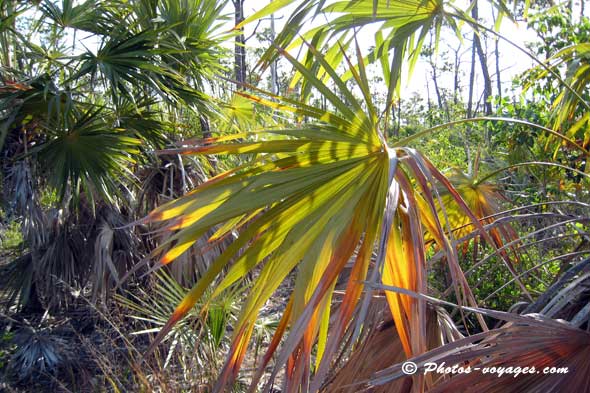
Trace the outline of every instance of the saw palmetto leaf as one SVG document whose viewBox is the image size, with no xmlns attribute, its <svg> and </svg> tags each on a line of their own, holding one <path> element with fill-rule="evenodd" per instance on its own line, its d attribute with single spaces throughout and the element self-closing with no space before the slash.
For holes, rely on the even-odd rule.
<svg viewBox="0 0 590 393">
<path fill-rule="evenodd" d="M 188 1 L 184 0 L 175 0 L 173 1 L 142 2 L 143 8 L 149 4 L 152 8 L 152 18 L 141 18 L 141 22 L 144 27 L 151 27 L 155 20 L 160 20 L 154 25 L 159 26 L 163 24 L 166 28 L 159 41 L 167 44 L 175 43 L 182 51 L 168 53 L 162 57 L 164 63 L 181 74 L 190 77 L 201 89 L 205 80 L 210 79 L 225 67 L 218 60 L 220 56 L 222 42 L 231 36 L 221 32 L 225 27 L 224 2 L 201 0 Z"/>
<path fill-rule="evenodd" d="M 590 44 L 586 43 L 579 43 L 565 48 L 556 53 L 546 61 L 546 68 L 537 67 L 533 81 L 552 75 L 551 70 L 554 68 L 564 67 L 566 71 L 566 76 L 563 83 L 568 85 L 564 88 L 554 101 L 553 106 L 555 110 L 554 125 L 557 128 L 575 119 L 576 111 L 581 108 L 587 111 L 590 105 L 584 97 L 587 87 L 590 82 L 590 67 L 589 63 L 590 49 Z"/>
<path fill-rule="evenodd" d="M 55 25 L 64 28 L 68 27 L 98 34 L 109 34 L 109 27 L 112 27 L 112 21 L 109 17 L 109 5 L 114 5 L 107 1 L 89 1 L 78 4 L 74 1 L 70 0 L 62 0 L 60 5 L 54 2 L 46 0 L 40 4 L 40 8 L 44 15 L 52 20 Z"/>
<path fill-rule="evenodd" d="M 50 122 L 43 127 L 50 138 L 48 142 L 41 145 L 33 151 L 39 154 L 39 159 L 46 164 L 50 183 L 59 191 L 60 198 L 64 197 L 68 186 L 75 197 L 82 192 L 86 193 L 89 198 L 99 195 L 107 200 L 118 193 L 118 181 L 121 176 L 130 177 L 129 165 L 134 163 L 133 155 L 139 154 L 137 148 L 141 141 L 126 134 L 125 130 L 113 128 L 106 123 L 101 110 L 74 111 L 59 122 Z"/>
<path fill-rule="evenodd" d="M 572 326 L 565 322 L 560 322 L 538 315 L 523 316 L 480 309 L 481 312 L 510 322 L 499 328 L 466 337 L 411 359 L 422 373 L 426 362 L 433 362 L 451 367 L 455 365 L 471 369 L 471 373 L 450 375 L 432 373 L 435 386 L 428 392 L 468 391 L 495 392 L 562 392 L 565 386 L 572 391 L 587 392 L 589 380 L 587 352 L 590 345 L 590 336 L 588 332 Z M 371 379 L 369 385 L 382 385 L 405 376 L 400 363 L 378 372 Z M 483 372 L 486 368 L 490 370 L 502 369 L 509 373 L 499 377 L 498 372 Z M 518 366 L 522 370 L 527 367 L 529 372 L 515 376 L 515 370 Z"/>
<path fill-rule="evenodd" d="M 575 146 L 587 156 L 587 148 L 590 143 L 589 121 L 590 103 L 587 94 L 587 89 L 590 82 L 590 44 L 584 42 L 571 45 L 559 51 L 537 67 L 532 69 L 530 81 L 524 88 L 530 89 L 534 83 L 548 77 L 557 79 L 560 83 L 561 90 L 552 103 L 552 125 L 557 131 L 558 137 L 563 136 L 560 144 L 552 143 L 555 139 L 555 135 L 550 135 L 547 139 L 547 147 L 553 147 L 555 159 L 562 148 L 569 148 L 575 144 L 580 146 Z M 565 78 L 561 77 L 558 70 L 565 70 Z M 575 143 L 568 143 L 569 139 Z"/>
<path fill-rule="evenodd" d="M 257 272 L 236 324 L 229 355 L 216 387 L 219 392 L 236 378 L 245 355 L 259 311 L 290 273 L 295 271 L 295 285 L 289 304 L 252 383 L 253 389 L 271 358 L 276 355 L 272 381 L 281 365 L 287 365 L 287 385 L 319 388 L 346 331 L 354 320 L 360 329 L 369 297 L 361 301 L 365 282 L 368 278 L 422 292 L 427 291 L 422 215 L 433 217 L 429 231 L 436 231 L 435 240 L 448 255 L 447 259 L 455 278 L 457 299 L 473 306 L 474 300 L 461 273 L 445 224 L 437 216 L 437 187 L 452 187 L 428 160 L 410 148 L 388 148 L 379 127 L 379 115 L 371 100 L 370 88 L 362 65 L 352 76 L 364 100 L 357 99 L 347 85 L 313 47 L 309 49 L 323 67 L 337 91 L 332 89 L 287 53 L 282 52 L 291 63 L 330 103 L 334 111 L 321 110 L 300 101 L 263 93 L 239 93 L 244 97 L 304 121 L 291 128 L 244 133 L 237 138 L 208 139 L 204 144 L 167 150 L 161 154 L 248 154 L 256 157 L 240 167 L 211 179 L 187 194 L 154 210 L 143 222 L 159 223 L 173 233 L 155 252 L 162 264 L 168 264 L 186 251 L 212 226 L 221 224 L 226 233 L 234 222 L 244 226 L 237 238 L 220 256 L 180 303 L 152 345 L 157 345 L 177 322 L 199 302 L 214 283 L 212 300 L 253 272 Z M 399 295 L 388 300 L 407 357 L 426 351 L 426 310 L 424 301 Z M 348 263 L 353 267 L 342 302 L 332 316 L 331 299 L 337 279 Z M 451 195 L 469 218 L 476 219 L 455 190 Z M 315 360 L 315 372 L 312 379 L 312 355 L 317 342 L 319 354 Z M 363 59 L 359 50 L 356 61 L 361 64 Z M 417 204 L 418 193 L 426 204 Z M 204 313 L 208 307 L 205 302 L 200 308 Z M 372 262 L 373 252 L 379 256 Z M 224 233 L 217 233 L 213 241 Z"/>
<path fill-rule="evenodd" d="M 79 66 L 75 73 L 70 77 L 70 82 L 89 75 L 91 83 L 101 82 L 106 90 L 110 92 L 116 102 L 120 96 L 132 100 L 138 95 L 136 87 L 140 86 L 165 100 L 172 102 L 182 101 L 187 103 L 196 105 L 202 110 L 206 110 L 208 106 L 208 98 L 203 92 L 196 90 L 174 66 L 163 60 L 167 59 L 172 63 L 174 58 L 190 53 L 179 37 L 172 36 L 164 41 L 159 38 L 169 30 L 165 28 L 155 28 L 138 32 L 128 31 L 131 27 L 127 26 L 119 26 L 111 35 L 102 37 L 102 42 L 96 53 L 89 50 L 76 58 L 79 62 Z M 181 60 L 176 59 L 175 63 Z"/>
<path fill-rule="evenodd" d="M 59 89 L 49 75 L 41 75 L 31 78 L 24 75 L 19 75 L 19 80 L 6 83 L 0 86 L 0 109 L 2 113 L 0 120 L 0 148 L 2 148 L 5 140 L 10 130 L 26 123 L 30 123 L 34 124 L 41 120 L 53 120 L 61 114 L 70 110 L 74 102 L 71 95 L 64 91 Z"/>
<path fill-rule="evenodd" d="M 556 114 L 554 122 L 555 127 L 566 128 L 563 126 L 569 126 L 562 132 L 566 136 L 580 142 L 586 148 L 590 143 L 590 132 L 588 131 L 590 118 L 588 113 L 589 111 L 589 102 L 587 98 L 587 89 L 590 83 L 590 45 L 586 43 L 581 43 L 564 49 L 559 52 L 552 58 L 556 60 L 554 67 L 565 66 L 567 67 L 566 81 L 572 89 L 565 89 L 558 95 L 553 104 L 556 110 Z"/>
<path fill-rule="evenodd" d="M 495 218 L 502 210 L 500 202 L 506 199 L 497 185 L 489 182 L 479 181 L 479 155 L 473 166 L 473 173 L 468 174 L 455 170 L 447 175 L 453 186 L 461 196 L 471 211 L 479 218 L 482 225 L 487 225 L 495 222 Z M 455 237 L 462 238 L 474 232 L 475 228 L 469 218 L 459 209 L 452 196 L 446 191 L 441 189 L 441 201 Z M 516 251 L 518 235 L 513 227 L 508 223 L 499 222 L 491 228 L 488 232 L 495 245 L 503 254 L 505 260 L 518 259 L 517 252 L 512 259 L 503 249 L 503 245 L 512 243 L 511 251 Z M 466 250 L 468 243 L 467 241 L 462 249 Z M 476 238 L 476 245 L 480 240 Z"/>
<path fill-rule="evenodd" d="M 383 80 L 387 87 L 387 105 L 393 105 L 392 101 L 400 85 L 402 73 L 407 71 L 410 76 L 419 58 L 426 38 L 430 34 L 436 35 L 435 47 L 440 40 L 440 32 L 443 25 L 448 27 L 458 36 L 462 35 L 459 23 L 465 23 L 479 33 L 481 25 L 469 16 L 469 12 L 450 1 L 440 0 L 403 0 L 399 1 L 379 0 L 360 0 L 327 2 L 323 0 L 285 0 L 272 2 L 240 23 L 236 28 L 259 20 L 290 6 L 294 8 L 283 29 L 277 35 L 274 42 L 277 46 L 288 50 L 300 47 L 305 40 L 310 41 L 314 47 L 325 49 L 325 59 L 333 69 L 342 63 L 342 54 L 334 43 L 339 41 L 346 49 L 350 44 L 354 34 L 358 33 L 362 28 L 377 27 L 374 38 L 370 43 L 371 48 L 363 59 L 367 62 L 381 64 Z M 316 75 L 325 75 L 326 69 L 316 61 L 303 46 L 303 64 Z M 504 16 L 512 20 L 512 15 L 504 0 L 489 2 L 497 13 L 496 29 Z M 300 81 L 302 85 L 301 95 L 306 97 L 310 86 L 300 72 L 297 70 L 291 83 L 291 88 Z M 276 59 L 277 53 L 273 48 L 269 48 L 259 60 L 261 66 L 266 67 Z M 350 79 L 352 75 L 351 69 L 342 76 L 344 80 Z M 354 68 L 360 67 L 361 63 L 355 63 Z"/>
</svg>

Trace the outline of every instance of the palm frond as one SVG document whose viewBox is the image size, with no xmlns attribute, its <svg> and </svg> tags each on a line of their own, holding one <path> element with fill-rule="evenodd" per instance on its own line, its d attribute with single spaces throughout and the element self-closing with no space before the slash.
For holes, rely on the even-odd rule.
<svg viewBox="0 0 590 393">
<path fill-rule="evenodd" d="M 465 368 L 469 367 L 472 371 L 466 374 L 444 375 L 433 373 L 435 387 L 429 391 L 436 392 L 477 390 L 483 392 L 519 392 L 524 391 L 561 392 L 566 385 L 575 391 L 586 392 L 588 387 L 588 361 L 586 353 L 590 344 L 590 336 L 588 332 L 574 327 L 565 322 L 560 322 L 537 315 L 520 316 L 512 314 L 493 312 L 495 317 L 504 318 L 510 322 L 499 328 L 467 337 L 441 347 L 409 360 L 416 363 L 421 373 L 428 361 L 450 366 L 459 365 Z M 401 371 L 401 363 L 375 374 L 371 380 L 370 385 L 380 385 L 405 376 Z M 500 378 L 496 372 L 484 372 L 485 367 L 490 370 L 510 369 L 530 367 L 527 373 L 521 373 L 517 378 L 513 375 Z M 561 372 L 547 372 L 552 368 L 561 370 Z"/>
<path fill-rule="evenodd" d="M 140 141 L 105 123 L 101 113 L 101 109 L 95 109 L 73 114 L 71 118 L 59 123 L 49 123 L 44 126 L 47 133 L 52 136 L 47 142 L 33 151 L 39 153 L 39 158 L 46 166 L 51 184 L 59 190 L 60 198 L 64 198 L 68 189 L 72 192 L 73 196 L 77 198 L 82 191 L 92 200 L 96 194 L 108 201 L 118 193 L 118 182 L 121 177 L 130 177 L 129 165 L 134 163 L 133 155 L 138 153 L 137 147 Z"/>
<path fill-rule="evenodd" d="M 257 132 L 255 140 L 247 134 L 238 135 L 242 140 L 231 137 L 209 140 L 210 144 L 165 150 L 162 154 L 255 154 L 257 159 L 209 180 L 186 195 L 154 210 L 144 221 L 164 224 L 163 230 L 175 231 L 155 252 L 164 266 L 186 252 L 211 226 L 238 221 L 245 228 L 179 304 L 153 343 L 152 348 L 198 303 L 223 270 L 229 269 L 213 290 L 212 300 L 219 296 L 259 265 L 261 270 L 254 282 L 236 323 L 229 356 L 216 386 L 218 392 L 236 378 L 251 338 L 259 310 L 290 272 L 296 269 L 295 287 L 278 329 L 259 369 L 265 368 L 274 351 L 278 351 L 272 381 L 281 365 L 287 364 L 288 385 L 298 386 L 311 378 L 310 360 L 315 341 L 322 343 L 312 390 L 320 386 L 356 309 L 361 307 L 357 325 L 361 327 L 366 303 L 361 297 L 366 279 L 377 280 L 422 292 L 427 290 L 422 215 L 434 216 L 432 230 L 439 245 L 446 253 L 455 278 L 457 298 L 468 304 L 476 304 L 461 273 L 452 243 L 436 213 L 437 186 L 452 190 L 452 185 L 419 152 L 406 148 L 388 148 L 379 126 L 379 118 L 372 102 L 368 82 L 362 67 L 353 77 L 365 100 L 359 101 L 332 67 L 326 63 L 314 48 L 309 46 L 337 88 L 336 93 L 285 51 L 285 56 L 330 103 L 336 111 L 320 110 L 297 100 L 265 94 L 239 93 L 250 100 L 309 121 L 292 128 Z M 426 351 L 426 309 L 423 301 L 396 295 L 387 297 L 404 350 L 408 356 Z M 352 271 L 340 309 L 332 315 L 330 303 L 336 281 L 350 260 Z M 454 190 L 454 199 L 480 230 L 481 225 Z M 375 249 L 378 255 L 371 274 L 369 268 Z M 290 330 L 280 350 L 278 345 L 288 326 Z M 420 207 L 416 200 L 419 193 L 427 202 Z M 331 318 L 334 322 L 327 337 L 327 323 Z M 358 63 L 363 61 L 359 51 Z"/>
<path fill-rule="evenodd" d="M 70 28 L 77 29 L 92 33 L 101 34 L 108 34 L 112 25 L 109 13 L 110 1 L 88 1 L 78 4 L 74 1 L 70 0 L 62 0 L 60 5 L 50 0 L 45 0 L 40 4 L 40 8 L 44 15 L 52 21 L 57 26 L 64 28 Z"/>
</svg>

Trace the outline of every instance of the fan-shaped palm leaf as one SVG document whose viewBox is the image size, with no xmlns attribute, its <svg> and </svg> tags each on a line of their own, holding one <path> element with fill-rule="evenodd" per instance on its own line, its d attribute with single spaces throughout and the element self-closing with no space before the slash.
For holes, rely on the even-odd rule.
<svg viewBox="0 0 590 393">
<path fill-rule="evenodd" d="M 567 76 L 566 81 L 572 89 L 564 89 L 555 100 L 553 105 L 556 109 L 555 126 L 563 128 L 564 125 L 568 125 L 569 129 L 562 131 L 565 135 L 575 140 L 579 140 L 584 147 L 590 146 L 590 106 L 587 94 L 590 83 L 590 44 L 583 43 L 574 45 L 559 52 L 552 58 L 556 61 L 555 67 L 564 64 L 567 66 Z"/>
<path fill-rule="evenodd" d="M 68 27 L 98 34 L 107 34 L 112 26 L 112 20 L 109 12 L 109 1 L 88 1 L 78 4 L 72 0 L 62 0 L 60 7 L 57 3 L 48 0 L 44 0 L 40 6 L 40 8 L 44 15 L 49 18 L 58 26 L 62 28 Z"/>
<path fill-rule="evenodd" d="M 220 44 L 223 40 L 229 38 L 228 33 L 220 33 L 226 18 L 223 13 L 224 3 L 215 1 L 199 0 L 168 0 L 156 2 L 141 2 L 137 8 L 151 8 L 143 12 L 137 11 L 138 19 L 144 28 L 151 28 L 155 26 L 165 26 L 166 30 L 162 33 L 161 41 L 179 42 L 185 50 L 181 53 L 171 53 L 163 56 L 163 61 L 168 65 L 182 74 L 187 74 L 200 86 L 208 78 L 212 77 L 224 67 L 218 60 L 221 49 Z M 152 14 L 151 19 L 145 17 Z"/>
<path fill-rule="evenodd" d="M 52 121 L 57 117 L 70 110 L 73 104 L 72 97 L 64 91 L 60 90 L 53 81 L 50 75 L 43 74 L 32 78 L 21 76 L 18 81 L 10 81 L 0 86 L 0 110 L 2 114 L 0 126 L 0 149 L 2 149 L 6 137 L 11 129 L 17 128 L 30 123 L 34 124 L 40 121 Z"/>
<path fill-rule="evenodd" d="M 183 197 L 157 208 L 146 218 L 146 222 L 165 222 L 164 230 L 177 231 L 155 251 L 161 255 L 160 264 L 168 264 L 184 252 L 213 225 L 230 222 L 244 228 L 237 238 L 211 266 L 176 309 L 154 343 L 158 343 L 178 320 L 191 309 L 225 268 L 230 269 L 213 291 L 213 298 L 232 286 L 265 260 L 245 303 L 235 328 L 230 354 L 217 385 L 218 392 L 236 377 L 245 354 L 259 310 L 292 270 L 297 269 L 295 288 L 273 340 L 253 382 L 254 387 L 289 325 L 290 331 L 278 355 L 276 365 L 288 364 L 287 379 L 290 386 L 307 386 L 311 372 L 310 365 L 313 343 L 318 342 L 317 369 L 312 388 L 318 389 L 355 311 L 359 311 L 358 328 L 362 326 L 367 300 L 360 302 L 365 280 L 369 279 L 426 293 L 426 272 L 421 215 L 426 213 L 433 217 L 434 238 L 448 254 L 459 300 L 475 304 L 458 266 L 456 254 L 437 214 L 435 183 L 450 190 L 451 184 L 431 163 L 414 150 L 406 148 L 388 148 L 379 127 L 379 117 L 373 104 L 360 52 L 357 60 L 361 65 L 353 77 L 364 98 L 361 103 L 330 65 L 310 46 L 311 50 L 337 88 L 337 94 L 287 53 L 282 53 L 335 108 L 333 112 L 320 110 L 297 100 L 265 94 L 238 93 L 245 97 L 286 114 L 291 112 L 297 120 L 311 119 L 295 128 L 273 129 L 218 138 L 211 144 L 167 150 L 161 154 L 254 154 L 256 158 L 237 168 L 211 179 Z M 425 303 L 395 294 L 388 299 L 404 349 L 408 355 L 426 351 Z M 336 280 L 350 259 L 353 266 L 344 297 L 328 336 L 331 298 Z M 481 228 L 461 198 L 453 191 L 456 201 L 469 217 Z M 374 250 L 378 255 L 371 274 L 369 270 Z M 416 200 L 418 192 L 427 203 L 420 206 Z M 227 234 L 232 226 L 222 226 Z"/>
<path fill-rule="evenodd" d="M 496 217 L 502 210 L 498 203 L 506 199 L 501 193 L 498 185 L 483 181 L 479 181 L 479 155 L 473 166 L 473 174 L 467 174 L 454 169 L 451 174 L 447 175 L 451 183 L 463 199 L 468 207 L 480 220 L 483 225 L 494 223 Z M 460 239 L 474 232 L 476 228 L 472 224 L 470 220 L 454 201 L 454 197 L 445 190 L 441 190 L 441 200 L 455 236 Z M 502 249 L 505 244 L 512 243 L 512 250 L 515 251 L 517 243 L 518 235 L 513 227 L 508 223 L 499 222 L 488 231 L 497 249 Z M 504 259 L 509 261 L 507 253 L 503 251 Z M 469 242 L 466 242 L 463 249 L 465 250 Z M 512 269 L 512 263 L 508 264 Z M 440 211 L 439 216 L 444 213 Z M 476 237 L 476 248 L 478 242 Z M 514 256 L 518 260 L 518 255 Z"/>
<path fill-rule="evenodd" d="M 102 110 L 98 109 L 80 113 L 76 112 L 62 124 L 48 123 L 45 128 L 48 134 L 52 136 L 48 142 L 34 150 L 39 153 L 39 157 L 46 165 L 51 182 L 59 191 L 62 199 L 69 185 L 75 197 L 83 190 L 91 198 L 96 194 L 108 200 L 118 193 L 118 179 L 122 176 L 130 176 L 128 165 L 134 162 L 132 156 L 138 153 L 137 146 L 141 141 L 125 134 L 124 130 L 113 128 L 106 124 L 101 114 Z"/>
</svg>

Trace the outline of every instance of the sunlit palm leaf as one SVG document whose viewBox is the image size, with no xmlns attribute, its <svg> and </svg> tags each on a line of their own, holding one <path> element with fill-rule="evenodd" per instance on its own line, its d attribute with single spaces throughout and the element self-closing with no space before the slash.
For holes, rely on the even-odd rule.
<svg viewBox="0 0 590 393">
<path fill-rule="evenodd" d="M 477 161 L 474 166 L 474 173 L 470 175 L 465 174 L 457 170 L 449 175 L 449 179 L 457 191 L 461 196 L 469 208 L 481 221 L 483 225 L 492 224 L 495 220 L 494 216 L 502 211 L 499 202 L 505 199 L 496 185 L 486 182 L 478 182 L 478 169 L 479 164 Z M 457 206 L 452 195 L 442 189 L 441 194 L 442 205 L 445 207 L 445 213 L 449 220 L 452 229 L 456 238 L 462 238 L 476 230 L 472 223 Z M 505 244 L 513 242 L 512 250 L 514 251 L 518 236 L 514 228 L 509 223 L 499 223 L 489 230 L 489 234 L 497 248 L 502 248 Z M 504 252 L 504 257 L 508 260 L 509 256 Z M 514 255 L 514 259 L 518 259 L 518 255 Z M 442 211 L 439 214 L 442 220 Z M 466 250 L 467 245 L 465 243 L 464 250 Z"/>
<path fill-rule="evenodd" d="M 553 57 L 557 62 L 555 66 L 559 66 L 564 63 L 567 67 L 567 74 L 566 81 L 571 88 L 571 90 L 564 89 L 558 96 L 553 104 L 556 109 L 555 126 L 560 128 L 565 124 L 569 124 L 569 130 L 562 130 L 565 135 L 575 140 L 581 140 L 584 147 L 590 145 L 590 132 L 588 131 L 589 121 L 589 102 L 587 99 L 588 86 L 590 85 L 590 44 L 584 43 L 572 46 L 561 51 Z M 582 109 L 583 114 L 579 116 L 580 109 Z"/>
<path fill-rule="evenodd" d="M 89 1 L 79 4 L 74 4 L 77 2 L 70 0 L 63 0 L 59 6 L 55 2 L 48 0 L 44 0 L 40 6 L 41 10 L 45 16 L 49 18 L 58 26 L 62 28 L 68 27 L 93 33 L 104 34 L 108 34 L 112 23 L 108 10 L 110 3 L 109 1 Z"/>
<path fill-rule="evenodd" d="M 217 385 L 218 392 L 236 377 L 245 355 L 259 310 L 292 270 L 297 269 L 296 285 L 288 307 L 259 370 L 266 366 L 289 325 L 290 331 L 278 354 L 276 365 L 287 364 L 287 381 L 290 386 L 307 385 L 311 375 L 311 353 L 318 339 L 322 356 L 317 362 L 317 371 L 311 387 L 317 389 L 358 307 L 374 249 L 378 250 L 375 273 L 385 266 L 392 273 L 383 277 L 392 282 L 417 291 L 426 291 L 425 257 L 422 237 L 421 208 L 435 218 L 433 223 L 441 248 L 448 252 L 452 270 L 459 270 L 456 256 L 437 216 L 432 185 L 445 179 L 428 161 L 415 151 L 405 148 L 389 149 L 379 129 L 379 118 L 370 99 L 371 95 L 364 69 L 352 75 L 366 102 L 359 102 L 331 66 L 324 61 L 314 48 L 309 47 L 339 90 L 336 94 L 300 63 L 284 52 L 287 59 L 336 108 L 334 112 L 323 111 L 298 101 L 272 95 L 240 93 L 245 97 L 267 106 L 311 119 L 297 127 L 278 131 L 288 139 L 275 139 L 275 129 L 256 133 L 256 141 L 247 134 L 234 138 L 209 139 L 206 145 L 182 147 L 161 152 L 187 154 L 255 154 L 258 159 L 208 181 L 183 197 L 157 208 L 146 218 L 146 222 L 164 222 L 165 229 L 177 231 L 156 250 L 162 264 L 167 264 L 186 251 L 213 225 L 248 220 L 239 236 L 212 265 L 179 305 L 152 345 L 157 344 L 178 321 L 198 302 L 223 269 L 230 268 L 213 291 L 213 299 L 242 279 L 258 265 L 265 261 L 244 304 L 234 332 L 230 354 Z M 390 299 L 390 306 L 408 356 L 426 351 L 425 302 L 402 297 Z M 353 267 L 344 298 L 330 330 L 331 334 L 326 336 L 330 301 L 336 280 L 350 260 Z M 462 276 L 457 276 L 457 297 L 470 304 L 475 304 Z M 428 203 L 422 208 L 416 202 L 416 189 L 423 194 Z M 458 203 L 473 220 L 463 201 L 459 199 Z M 398 242 L 403 243 L 403 253 L 395 247 Z M 444 180 L 441 186 L 449 188 L 450 184 Z M 362 64 L 360 51 L 356 60 Z M 397 271 L 406 271 L 399 277 Z"/>
<path fill-rule="evenodd" d="M 277 35 L 275 42 L 280 48 L 291 49 L 301 45 L 305 39 L 310 41 L 314 47 L 329 47 L 325 59 L 333 69 L 342 62 L 342 53 L 334 47 L 334 41 L 339 40 L 345 48 L 350 44 L 353 30 L 357 31 L 362 28 L 371 25 L 380 27 L 375 36 L 374 46 L 363 60 L 371 62 L 379 61 L 382 65 L 384 79 L 388 89 L 387 103 L 391 104 L 395 92 L 398 88 L 402 73 L 402 64 L 407 58 L 410 74 L 419 57 L 425 38 L 431 31 L 438 36 L 441 26 L 445 23 L 458 31 L 455 21 L 445 10 L 445 2 L 438 0 L 406 0 L 393 2 L 384 0 L 370 0 L 338 1 L 327 4 L 324 0 L 312 0 L 308 1 L 275 1 L 245 20 L 241 25 L 258 20 L 289 5 L 297 4 L 296 8 L 289 18 L 283 30 Z M 325 66 L 313 61 L 318 59 L 307 52 L 304 63 L 309 70 L 316 75 L 324 75 L 327 70 Z M 291 86 L 302 80 L 302 94 L 305 98 L 311 86 L 298 69 Z M 259 60 L 264 67 L 276 58 L 277 54 L 271 47 Z M 350 79 L 353 75 L 349 72 L 344 75 L 343 79 Z M 318 26 L 311 29 L 305 28 L 311 24 Z M 361 66 L 358 62 L 355 67 Z"/>
<path fill-rule="evenodd" d="M 587 95 L 588 87 L 590 83 L 590 43 L 580 43 L 564 48 L 547 60 L 545 68 L 537 67 L 530 82 L 535 82 L 550 75 L 556 77 L 555 70 L 562 68 L 566 71 L 565 79 L 560 79 L 562 90 L 553 102 L 553 127 L 566 137 L 577 142 L 585 149 L 590 143 L 590 133 L 588 129 L 590 118 L 590 102 Z M 554 157 L 558 152 L 561 146 L 569 147 L 564 140 L 555 149 Z M 526 86 L 528 88 L 532 87 L 532 83 Z M 551 136 L 547 142 L 554 140 Z"/>
</svg>

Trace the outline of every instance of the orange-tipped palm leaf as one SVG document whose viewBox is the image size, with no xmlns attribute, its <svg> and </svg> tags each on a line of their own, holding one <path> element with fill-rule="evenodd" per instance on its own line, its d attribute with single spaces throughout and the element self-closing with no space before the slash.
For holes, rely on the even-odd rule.
<svg viewBox="0 0 590 393">
<path fill-rule="evenodd" d="M 157 209 L 145 219 L 150 223 L 160 222 L 174 234 L 156 250 L 162 264 L 170 263 L 185 251 L 212 226 L 221 224 L 226 233 L 232 222 L 243 227 L 238 237 L 213 264 L 177 308 L 152 345 L 157 345 L 175 324 L 200 300 L 207 289 L 216 283 L 212 298 L 239 282 L 261 264 L 233 331 L 231 350 L 216 386 L 217 392 L 225 389 L 237 376 L 246 353 L 258 312 L 292 271 L 296 271 L 295 288 L 280 324 L 252 382 L 253 390 L 274 353 L 277 361 L 270 380 L 276 376 L 278 367 L 287 364 L 286 378 L 289 389 L 299 386 L 318 390 L 344 335 L 358 315 L 357 326 L 361 330 L 370 291 L 363 295 L 366 279 L 382 282 L 421 292 L 426 291 L 426 282 L 422 216 L 431 216 L 431 228 L 453 271 L 460 272 L 456 255 L 438 217 L 433 191 L 435 183 L 444 188 L 451 187 L 426 159 L 411 149 L 388 147 L 380 130 L 380 121 L 372 102 L 368 81 L 362 66 L 352 75 L 365 100 L 360 101 L 315 50 L 311 49 L 323 65 L 337 93 L 285 52 L 286 59 L 330 102 L 332 110 L 324 111 L 295 100 L 264 94 L 242 93 L 245 98 L 295 116 L 295 120 L 308 119 L 296 127 L 283 130 L 278 140 L 274 129 L 255 132 L 255 142 L 247 133 L 238 139 L 226 138 L 206 146 L 184 147 L 166 153 L 201 154 L 256 154 L 255 159 L 198 187 L 188 194 Z M 407 357 L 426 351 L 425 302 L 400 295 L 388 299 Z M 336 282 L 347 264 L 353 265 L 343 300 L 332 316 L 331 300 Z M 458 298 L 475 305 L 463 276 L 455 273 Z M 476 218 L 454 191 L 458 204 L 472 220 Z M 416 202 L 418 193 L 427 203 Z M 313 365 L 312 354 L 317 345 L 316 359 Z M 358 62 L 363 63 L 359 50 Z"/>
</svg>

